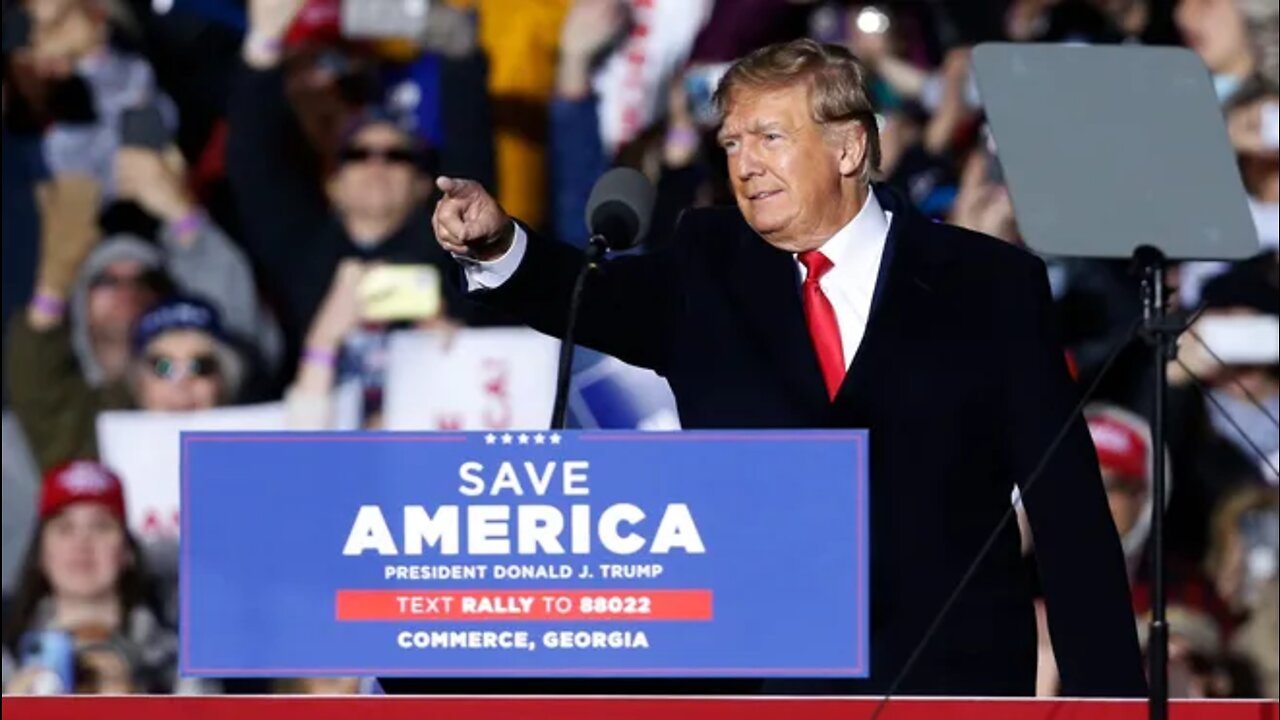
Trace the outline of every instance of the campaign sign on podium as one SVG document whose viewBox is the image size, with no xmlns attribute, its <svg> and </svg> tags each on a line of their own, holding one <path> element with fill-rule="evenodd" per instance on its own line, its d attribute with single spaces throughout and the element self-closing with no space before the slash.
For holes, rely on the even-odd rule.
<svg viewBox="0 0 1280 720">
<path fill-rule="evenodd" d="M 186 675 L 218 677 L 332 675 L 435 676 L 865 677 L 869 674 L 867 462 L 866 431 L 403 433 L 188 433 L 182 437 L 181 671 Z"/>
</svg>

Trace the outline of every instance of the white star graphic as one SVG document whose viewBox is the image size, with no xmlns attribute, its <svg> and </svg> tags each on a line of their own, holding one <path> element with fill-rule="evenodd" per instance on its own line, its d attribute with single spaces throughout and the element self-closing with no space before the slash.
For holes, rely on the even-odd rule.
<svg viewBox="0 0 1280 720">
<path fill-rule="evenodd" d="M 513 436 L 509 433 L 505 433 L 501 436 L 502 444 L 507 445 L 513 444 L 512 443 Z"/>
<path fill-rule="evenodd" d="M 552 445 L 559 445 L 561 441 L 561 436 L 557 433 L 552 433 L 550 436 L 550 441 Z"/>
<path fill-rule="evenodd" d="M 489 433 L 484 437 L 486 445 L 491 445 L 495 444 L 497 438 L 493 433 Z"/>
<path fill-rule="evenodd" d="M 529 441 L 529 435 L 525 433 L 521 433 L 518 437 L 518 441 L 520 445 L 527 445 Z"/>
<path fill-rule="evenodd" d="M 534 438 L 534 443 L 537 445 L 543 445 L 545 441 L 545 437 L 543 433 L 538 433 L 533 436 Z"/>
</svg>

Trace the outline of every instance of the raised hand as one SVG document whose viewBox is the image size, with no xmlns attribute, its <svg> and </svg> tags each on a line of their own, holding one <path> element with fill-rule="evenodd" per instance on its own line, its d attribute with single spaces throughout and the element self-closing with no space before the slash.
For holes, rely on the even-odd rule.
<svg viewBox="0 0 1280 720">
<path fill-rule="evenodd" d="M 193 204 L 183 184 L 184 162 L 175 147 L 163 154 L 146 148 L 124 147 L 117 152 L 115 164 L 117 194 L 120 198 L 133 200 L 154 217 L 167 222 L 176 221 L 191 211 Z"/>
<path fill-rule="evenodd" d="M 859 59 L 871 66 L 875 66 L 887 56 L 891 55 L 892 51 L 889 33 L 883 31 L 865 32 L 859 26 L 860 13 L 850 13 L 848 20 L 848 31 L 849 47 Z"/>
<path fill-rule="evenodd" d="M 620 32 L 627 18 L 627 5 L 620 0 L 575 0 L 562 25 L 560 42 L 562 54 L 569 55 L 576 58 L 588 58 L 598 52 Z"/>
<path fill-rule="evenodd" d="M 250 31 L 263 37 L 278 38 L 283 36 L 304 3 L 304 0 L 249 0 Z"/>
<path fill-rule="evenodd" d="M 591 61 L 615 38 L 623 31 L 628 15 L 628 6 L 621 0 L 576 0 L 567 14 L 561 28 L 560 45 L 560 60 L 557 67 L 556 91 L 559 96 L 571 99 L 583 98 L 590 93 Z"/>
<path fill-rule="evenodd" d="M 437 205 L 432 220 L 437 240 L 444 249 L 453 254 L 483 260 L 495 259 L 505 254 L 510 247 L 514 233 L 514 223 L 498 203 L 476 181 L 439 177 L 436 185 L 445 194 Z"/>
<path fill-rule="evenodd" d="M 1210 353 L 1201 339 L 1204 326 L 1202 318 L 1180 336 L 1177 342 L 1177 358 L 1168 362 L 1167 370 L 1169 381 L 1173 386 L 1184 386 L 1195 380 L 1206 383 L 1215 381 L 1225 368 Z"/>
<path fill-rule="evenodd" d="M 303 0 L 249 0 L 249 31 L 246 35 L 242 55 L 246 63 L 257 69 L 266 69 L 279 65 L 281 54 L 281 41 L 303 4 Z"/>
<path fill-rule="evenodd" d="M 369 268 L 362 262 L 348 257 L 339 264 L 325 298 L 308 334 L 307 349 L 335 353 L 345 338 L 359 323 L 362 310 L 359 288 Z"/>
<path fill-rule="evenodd" d="M 97 219 L 101 194 L 97 181 L 85 175 L 69 174 L 57 176 L 35 188 L 41 219 L 41 256 L 36 284 L 41 292 L 58 297 L 66 297 L 80 268 L 100 236 Z"/>
</svg>

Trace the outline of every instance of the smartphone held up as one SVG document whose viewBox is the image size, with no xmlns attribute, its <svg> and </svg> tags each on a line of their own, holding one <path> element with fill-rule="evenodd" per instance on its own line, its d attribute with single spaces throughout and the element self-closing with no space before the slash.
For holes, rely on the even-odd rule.
<svg viewBox="0 0 1280 720">
<path fill-rule="evenodd" d="M 359 290 L 363 310 L 361 319 L 373 323 L 416 322 L 435 318 L 442 313 L 442 284 L 439 270 L 432 265 L 378 265 L 370 269 L 364 277 Z"/>
</svg>

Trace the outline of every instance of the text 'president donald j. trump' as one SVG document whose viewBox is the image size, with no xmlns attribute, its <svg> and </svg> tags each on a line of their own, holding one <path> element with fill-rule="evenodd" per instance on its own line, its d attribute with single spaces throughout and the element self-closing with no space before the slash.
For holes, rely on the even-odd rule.
<svg viewBox="0 0 1280 720">
<path fill-rule="evenodd" d="M 1013 488 L 1028 479 L 1078 400 L 1057 339 L 1044 264 L 1026 251 L 975 233 L 928 221 L 896 192 L 870 182 L 879 157 L 879 137 L 863 64 L 843 49 L 802 40 L 760 49 L 731 66 L 715 95 L 724 119 L 719 133 L 737 206 L 685 211 L 668 251 L 606 261 L 588 284 L 577 336 L 583 344 L 659 373 L 669 380 L 685 428 L 866 428 L 870 430 L 871 608 L 871 678 L 805 687 L 845 693 L 886 692 L 1007 509 Z M 1076 419 L 1030 491 L 1024 494 L 1064 695 L 1133 696 L 1145 690 L 1121 552 L 1086 426 Z M 1024 570 L 1017 525 L 1009 522 L 899 687 L 903 693 L 941 695 L 1032 695 L 1037 665 L 1032 581 Z M 568 301 L 581 261 L 580 250 L 542 238 L 512 220 L 478 184 L 442 177 L 434 223 L 439 242 L 458 257 L 471 295 L 555 336 L 563 334 Z"/>
</svg>

